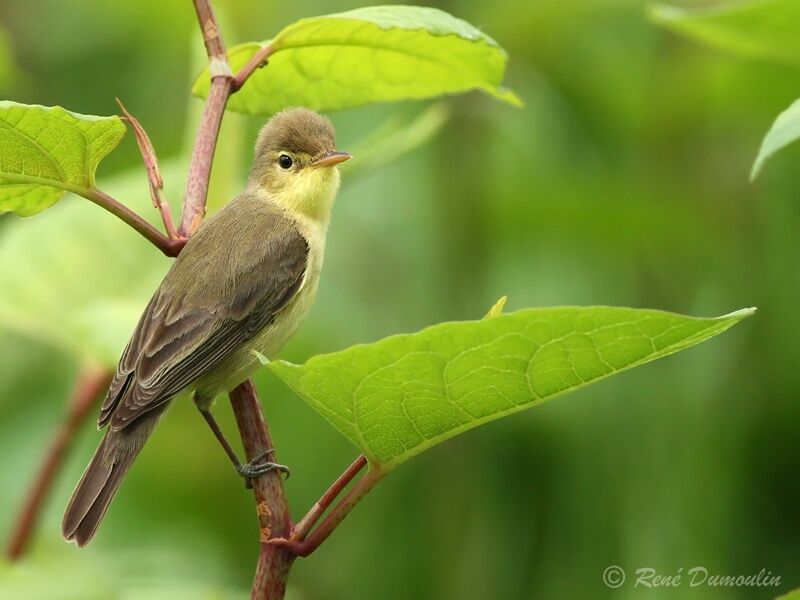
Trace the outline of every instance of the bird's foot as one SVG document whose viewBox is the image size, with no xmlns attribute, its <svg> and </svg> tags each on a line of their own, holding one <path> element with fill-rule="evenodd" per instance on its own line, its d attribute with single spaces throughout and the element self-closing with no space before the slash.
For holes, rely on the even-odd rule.
<svg viewBox="0 0 800 600">
<path fill-rule="evenodd" d="M 247 463 L 241 464 L 236 467 L 236 471 L 245 479 L 247 489 L 252 487 L 251 479 L 276 471 L 286 473 L 287 479 L 290 474 L 290 469 L 285 465 L 263 460 L 275 451 L 271 448 L 261 453 L 257 456 Z"/>
</svg>

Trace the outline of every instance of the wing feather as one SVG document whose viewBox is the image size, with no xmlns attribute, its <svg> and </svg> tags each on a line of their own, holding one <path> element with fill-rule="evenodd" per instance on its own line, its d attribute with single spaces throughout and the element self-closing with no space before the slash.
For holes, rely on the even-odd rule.
<svg viewBox="0 0 800 600">
<path fill-rule="evenodd" d="M 291 219 L 260 199 L 245 194 L 235 200 L 208 221 L 186 246 L 146 308 L 123 354 L 98 419 L 99 427 L 110 423 L 113 429 L 121 429 L 171 398 L 218 365 L 233 352 L 267 326 L 302 286 L 309 254 L 308 244 Z"/>
</svg>

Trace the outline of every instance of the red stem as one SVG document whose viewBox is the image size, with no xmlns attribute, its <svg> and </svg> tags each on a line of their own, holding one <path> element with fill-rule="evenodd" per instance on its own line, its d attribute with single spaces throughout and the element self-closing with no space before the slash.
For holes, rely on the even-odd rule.
<svg viewBox="0 0 800 600">
<path fill-rule="evenodd" d="M 351 464 L 329 488 L 320 499 L 296 525 L 292 530 L 290 539 L 301 541 L 305 539 L 308 533 L 327 509 L 362 469 L 367 465 L 367 458 L 362 454 Z"/>
<path fill-rule="evenodd" d="M 292 552 L 265 542 L 274 537 L 284 538 L 290 535 L 292 527 L 290 512 L 284 490 L 282 478 L 277 470 L 252 480 L 261 534 L 260 552 L 252 588 L 251 600 L 277 600 L 284 597 L 288 575 L 295 557 Z M 250 460 L 273 447 L 254 384 L 248 379 L 233 390 L 230 394 L 230 400 L 234 412 L 247 459 Z"/>
<path fill-rule="evenodd" d="M 361 500 L 386 474 L 373 468 L 357 482 L 325 518 L 321 524 L 303 541 L 288 539 L 272 539 L 270 544 L 289 551 L 297 556 L 306 557 L 319 547 L 333 532 L 344 519 Z"/>
<path fill-rule="evenodd" d="M 80 189 L 75 192 L 80 194 L 115 215 L 141 234 L 164 253 L 167 257 L 176 257 L 185 244 L 186 239 L 170 239 L 158 231 L 155 227 L 129 208 L 104 192 L 96 188 Z"/>
<path fill-rule="evenodd" d="M 211 83 L 202 118 L 195 140 L 185 194 L 179 236 L 190 237 L 201 223 L 204 217 L 210 176 L 219 130 L 227 101 L 233 90 L 233 75 L 228 65 L 225 47 L 210 0 L 194 0 L 195 9 L 209 60 Z"/>
<path fill-rule="evenodd" d="M 212 164 L 223 113 L 232 89 L 232 78 L 220 76 L 212 79 L 211 86 L 194 146 L 184 199 L 181 223 L 178 233 L 181 237 L 190 237 L 200 225 L 205 215 L 205 208 Z"/>
<path fill-rule="evenodd" d="M 94 366 L 86 366 L 80 374 L 73 392 L 67 415 L 53 438 L 33 486 L 30 490 L 6 550 L 6 556 L 11 562 L 20 559 L 33 533 L 43 503 L 74 439 L 80 427 L 87 417 L 99 395 L 104 392 L 110 381 L 112 375 L 108 370 Z"/>
<path fill-rule="evenodd" d="M 139 121 L 129 113 L 119 98 L 115 99 L 125 119 L 133 129 L 147 173 L 151 197 L 154 207 L 160 212 L 167 236 L 171 239 L 179 238 L 173 222 L 168 203 L 163 194 L 163 183 L 156 154 L 148 135 Z"/>
<path fill-rule="evenodd" d="M 268 45 L 263 47 L 253 55 L 249 61 L 244 65 L 234 78 L 233 85 L 233 92 L 238 91 L 244 84 L 249 77 L 258 69 L 266 66 L 269 57 L 274 50 L 272 46 Z"/>
</svg>

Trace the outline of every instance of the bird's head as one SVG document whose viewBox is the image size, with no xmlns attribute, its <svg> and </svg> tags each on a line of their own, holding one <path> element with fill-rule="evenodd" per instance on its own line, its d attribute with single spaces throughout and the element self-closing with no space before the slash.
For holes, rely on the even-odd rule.
<svg viewBox="0 0 800 600">
<path fill-rule="evenodd" d="M 273 116 L 261 130 L 256 144 L 254 161 L 249 180 L 250 188 L 265 195 L 291 211 L 297 211 L 309 217 L 327 221 L 334 198 L 339 185 L 339 173 L 336 165 L 352 157 L 349 153 L 335 150 L 335 133 L 331 122 L 326 118 L 306 108 L 290 108 L 282 111 Z"/>
</svg>

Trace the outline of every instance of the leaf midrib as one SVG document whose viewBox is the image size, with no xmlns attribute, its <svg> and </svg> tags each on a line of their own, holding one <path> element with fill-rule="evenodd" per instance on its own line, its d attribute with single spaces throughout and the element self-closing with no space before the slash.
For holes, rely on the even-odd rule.
<svg viewBox="0 0 800 600">
<path fill-rule="evenodd" d="M 33 184 L 61 189 L 83 196 L 90 192 L 88 187 L 72 183 L 68 181 L 64 181 L 56 180 L 34 176 L 15 173 L 0 172 L 0 179 L 8 180 L 14 183 Z"/>
</svg>

